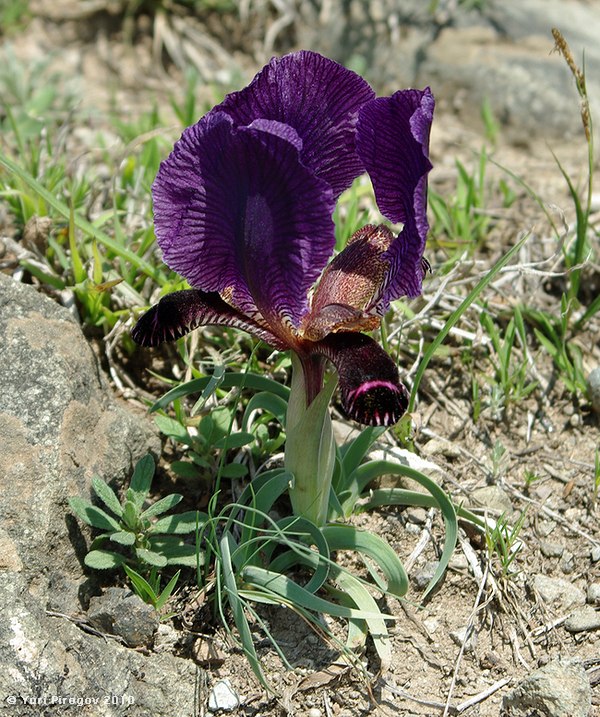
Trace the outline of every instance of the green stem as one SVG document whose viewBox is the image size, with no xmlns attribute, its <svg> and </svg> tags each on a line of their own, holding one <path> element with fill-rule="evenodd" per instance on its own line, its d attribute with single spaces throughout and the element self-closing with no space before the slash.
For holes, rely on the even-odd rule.
<svg viewBox="0 0 600 717">
<path fill-rule="evenodd" d="M 294 475 L 289 492 L 294 514 L 306 518 L 318 526 L 324 525 L 327 519 L 330 489 L 335 465 L 336 449 L 329 409 L 329 403 L 337 381 L 335 377 L 331 377 L 322 390 L 323 365 L 314 363 L 312 357 L 303 361 L 292 351 L 292 382 L 286 420 L 285 468 Z"/>
</svg>

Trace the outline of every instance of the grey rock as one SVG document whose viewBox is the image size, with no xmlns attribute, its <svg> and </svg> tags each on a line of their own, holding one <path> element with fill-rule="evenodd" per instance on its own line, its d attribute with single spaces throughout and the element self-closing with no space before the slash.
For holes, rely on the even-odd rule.
<svg viewBox="0 0 600 717">
<path fill-rule="evenodd" d="M 600 415 L 600 366 L 590 372 L 587 383 L 588 389 L 588 394 L 593 410 Z"/>
<path fill-rule="evenodd" d="M 103 595 L 91 598 L 87 614 L 90 622 L 100 631 L 120 636 L 130 647 L 148 646 L 152 645 L 154 636 L 159 624 L 158 614 L 152 606 L 145 603 L 128 589 L 113 587 L 106 590 Z"/>
<path fill-rule="evenodd" d="M 143 414 L 135 415 L 116 401 L 77 322 L 68 311 L 31 287 L 0 275 L 0 488 L 0 696 L 18 695 L 57 700 L 62 697 L 89 697 L 97 700 L 93 715 L 114 717 L 126 714 L 194 715 L 194 664 L 165 654 L 144 656 L 111 640 L 85 633 L 64 616 L 80 617 L 92 583 L 82 569 L 87 536 L 68 509 L 69 496 L 90 497 L 91 478 L 95 475 L 117 483 L 130 477 L 135 462 L 150 449 L 157 455 L 161 446 L 153 426 Z M 20 701 L 10 713 L 17 717 L 33 715 L 32 707 Z M 64 711 L 83 713 L 77 705 Z"/>
<path fill-rule="evenodd" d="M 425 509 L 416 507 L 418 508 L 409 508 L 405 511 L 405 515 L 408 521 L 415 524 L 421 525 L 425 523 L 427 519 L 427 512 Z"/>
<path fill-rule="evenodd" d="M 510 497 L 500 486 L 493 485 L 475 489 L 472 491 L 469 500 L 470 505 L 477 508 L 486 508 L 490 510 L 495 511 L 499 514 L 509 514 L 513 512 L 513 508 Z"/>
<path fill-rule="evenodd" d="M 581 605 L 585 604 L 585 594 L 581 589 L 563 578 L 555 578 L 540 574 L 536 574 L 533 578 L 533 585 L 535 590 L 545 602 L 550 604 L 557 603 L 563 608 L 568 608 L 577 605 Z"/>
<path fill-rule="evenodd" d="M 440 438 L 431 438 L 423 447 L 422 451 L 425 456 L 433 457 L 437 455 L 442 455 L 448 458 L 456 458 L 460 457 L 461 453 L 460 447 L 454 443 L 448 440 Z"/>
<path fill-rule="evenodd" d="M 600 583 L 597 582 L 588 584 L 587 593 L 587 602 L 594 605 L 600 605 Z"/>
<path fill-rule="evenodd" d="M 467 626 L 450 632 L 450 636 L 454 643 L 460 647 L 464 647 L 465 652 L 473 652 L 477 644 L 477 632 L 472 628 L 469 633 Z"/>
<path fill-rule="evenodd" d="M 237 708 L 240 704 L 240 699 L 228 679 L 224 679 L 218 681 L 211 690 L 208 701 L 208 706 L 211 711 L 231 711 Z"/>
<path fill-rule="evenodd" d="M 562 556 L 565 549 L 563 544 L 549 541 L 545 540 L 540 540 L 540 549 L 542 553 L 545 557 L 553 557 L 557 558 Z"/>
<path fill-rule="evenodd" d="M 503 698 L 503 714 L 507 717 L 529 717 L 534 714 L 544 715 L 544 717 L 588 717 L 590 711 L 592 695 L 589 680 L 582 663 L 576 659 L 557 659 L 536 670 L 519 682 L 513 690 Z"/>
<path fill-rule="evenodd" d="M 416 571 L 412 577 L 414 582 L 418 589 L 426 589 L 433 577 L 438 566 L 437 561 L 429 561 Z"/>
<path fill-rule="evenodd" d="M 575 610 L 567 619 L 564 624 L 565 629 L 571 633 L 576 633 L 596 630 L 600 628 L 600 612 L 588 605 L 582 608 Z"/>
<path fill-rule="evenodd" d="M 78 577 L 82 572 L 80 562 L 83 543 L 78 543 L 79 556 L 72 545 L 79 531 L 67 507 L 68 497 L 78 495 L 89 497 L 91 476 L 98 475 L 108 481 L 122 481 L 131 474 L 134 462 L 151 448 L 157 455 L 160 443 L 150 422 L 143 416 L 135 416 L 115 401 L 103 376 L 96 359 L 79 326 L 68 311 L 34 289 L 0 274 L 0 383 L 0 434 L 2 441 L 0 452 L 0 523 L 13 544 L 28 574 L 40 576 L 58 570 Z"/>
<path fill-rule="evenodd" d="M 552 50 L 555 44 L 549 28 L 559 27 L 570 45 L 576 62 L 581 66 L 584 51 L 588 90 L 594 117 L 600 113 L 600 49 L 596 40 L 600 29 L 600 11 L 596 3 L 561 0 L 525 0 L 519 3 L 486 2 L 480 10 L 468 10 L 465 3 L 439 3 L 433 12 L 430 5 L 413 0 L 352 0 L 348 2 L 299 3 L 294 38 L 298 47 L 310 47 L 363 73 L 382 95 L 404 87 L 431 87 L 439 103 L 455 110 L 466 124 L 478 124 L 482 102 L 487 98 L 496 117 L 513 140 L 528 143 L 532 137 L 572 136 L 581 133 L 579 102 L 572 77 L 563 59 Z"/>
<path fill-rule="evenodd" d="M 562 556 L 560 561 L 559 566 L 561 570 L 564 574 L 572 574 L 575 569 L 575 559 L 573 554 L 569 551 L 565 551 Z"/>
<path fill-rule="evenodd" d="M 26 576 L 22 573 L 0 573 L 0 699 L 17 694 L 19 701 L 7 712 L 12 717 L 30 717 L 37 714 L 54 714 L 54 710 L 35 711 L 31 706 L 22 703 L 22 698 L 40 696 L 50 704 L 50 699 L 89 698 L 96 700 L 94 708 L 88 712 L 77 706 L 60 708 L 60 713 L 77 715 L 88 714 L 97 717 L 120 717 L 151 714 L 155 717 L 195 717 L 195 690 L 196 668 L 191 661 L 164 654 L 145 655 L 111 640 L 85 633 L 68 619 L 48 616 L 39 600 L 32 596 Z"/>
<path fill-rule="evenodd" d="M 591 561 L 595 563 L 600 561 L 600 546 L 595 546 L 591 549 L 590 556 Z"/>
</svg>

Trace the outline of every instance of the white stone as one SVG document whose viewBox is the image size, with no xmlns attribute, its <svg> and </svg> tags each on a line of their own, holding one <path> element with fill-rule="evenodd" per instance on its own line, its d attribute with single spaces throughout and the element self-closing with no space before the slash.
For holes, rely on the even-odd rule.
<svg viewBox="0 0 600 717">
<path fill-rule="evenodd" d="M 217 682 L 212 689 L 208 701 L 208 706 L 211 711 L 231 711 L 237 708 L 240 704 L 240 699 L 228 679 L 224 679 Z"/>
</svg>

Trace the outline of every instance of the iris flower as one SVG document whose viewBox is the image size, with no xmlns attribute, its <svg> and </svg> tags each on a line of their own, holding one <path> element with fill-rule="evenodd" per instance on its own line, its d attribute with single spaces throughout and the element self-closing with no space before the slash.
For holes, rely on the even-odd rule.
<svg viewBox="0 0 600 717">
<path fill-rule="evenodd" d="M 398 421 L 407 408 L 407 391 L 400 382 L 396 365 L 378 343 L 363 332 L 375 330 L 394 299 L 420 295 L 425 266 L 423 255 L 428 227 L 426 216 L 426 183 L 429 170 L 428 145 L 434 102 L 430 90 L 401 90 L 389 97 L 377 97 L 367 82 L 355 73 L 314 52 L 302 51 L 271 60 L 245 89 L 231 94 L 182 134 L 169 157 L 161 165 L 153 186 L 155 232 L 166 264 L 185 278 L 192 288 L 167 295 L 141 317 L 131 336 L 144 347 L 174 340 L 202 325 L 223 325 L 247 331 L 279 350 L 291 350 L 303 394 L 297 420 L 320 394 L 328 361 L 337 370 L 343 409 L 350 418 L 367 425 L 390 425 Z M 356 232 L 342 252 L 332 258 L 335 242 L 332 215 L 339 195 L 364 171 L 369 173 L 380 212 L 393 224 L 403 224 L 397 235 L 387 225 L 367 226 Z"/>
</svg>

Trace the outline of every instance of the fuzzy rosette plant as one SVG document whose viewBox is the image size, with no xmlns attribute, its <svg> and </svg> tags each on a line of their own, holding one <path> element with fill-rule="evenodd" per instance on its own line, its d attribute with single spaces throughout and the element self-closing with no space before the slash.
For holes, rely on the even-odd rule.
<svg viewBox="0 0 600 717">
<path fill-rule="evenodd" d="M 361 76 L 314 52 L 302 51 L 271 60 L 245 89 L 231 94 L 182 134 L 169 157 L 162 164 L 153 186 L 155 232 L 166 264 L 186 279 L 192 288 L 166 295 L 139 320 L 131 335 L 143 347 L 175 340 L 199 326 L 212 324 L 244 329 L 277 349 L 292 351 L 293 377 L 286 421 L 285 469 L 293 476 L 290 492 L 294 513 L 322 526 L 326 521 L 336 451 L 328 406 L 335 382 L 323 383 L 328 362 L 337 372 L 343 408 L 351 419 L 373 427 L 395 424 L 406 410 L 409 395 L 399 379 L 398 368 L 379 344 L 364 332 L 375 330 L 394 299 L 420 295 L 425 266 L 423 258 L 427 231 L 426 198 L 429 136 L 435 102 L 430 90 L 401 90 L 388 97 L 379 97 Z M 397 235 L 386 225 L 366 226 L 355 233 L 344 250 L 334 256 L 335 237 L 332 216 L 340 194 L 363 172 L 369 173 L 380 212 L 393 224 L 403 224 Z"/>
</svg>

